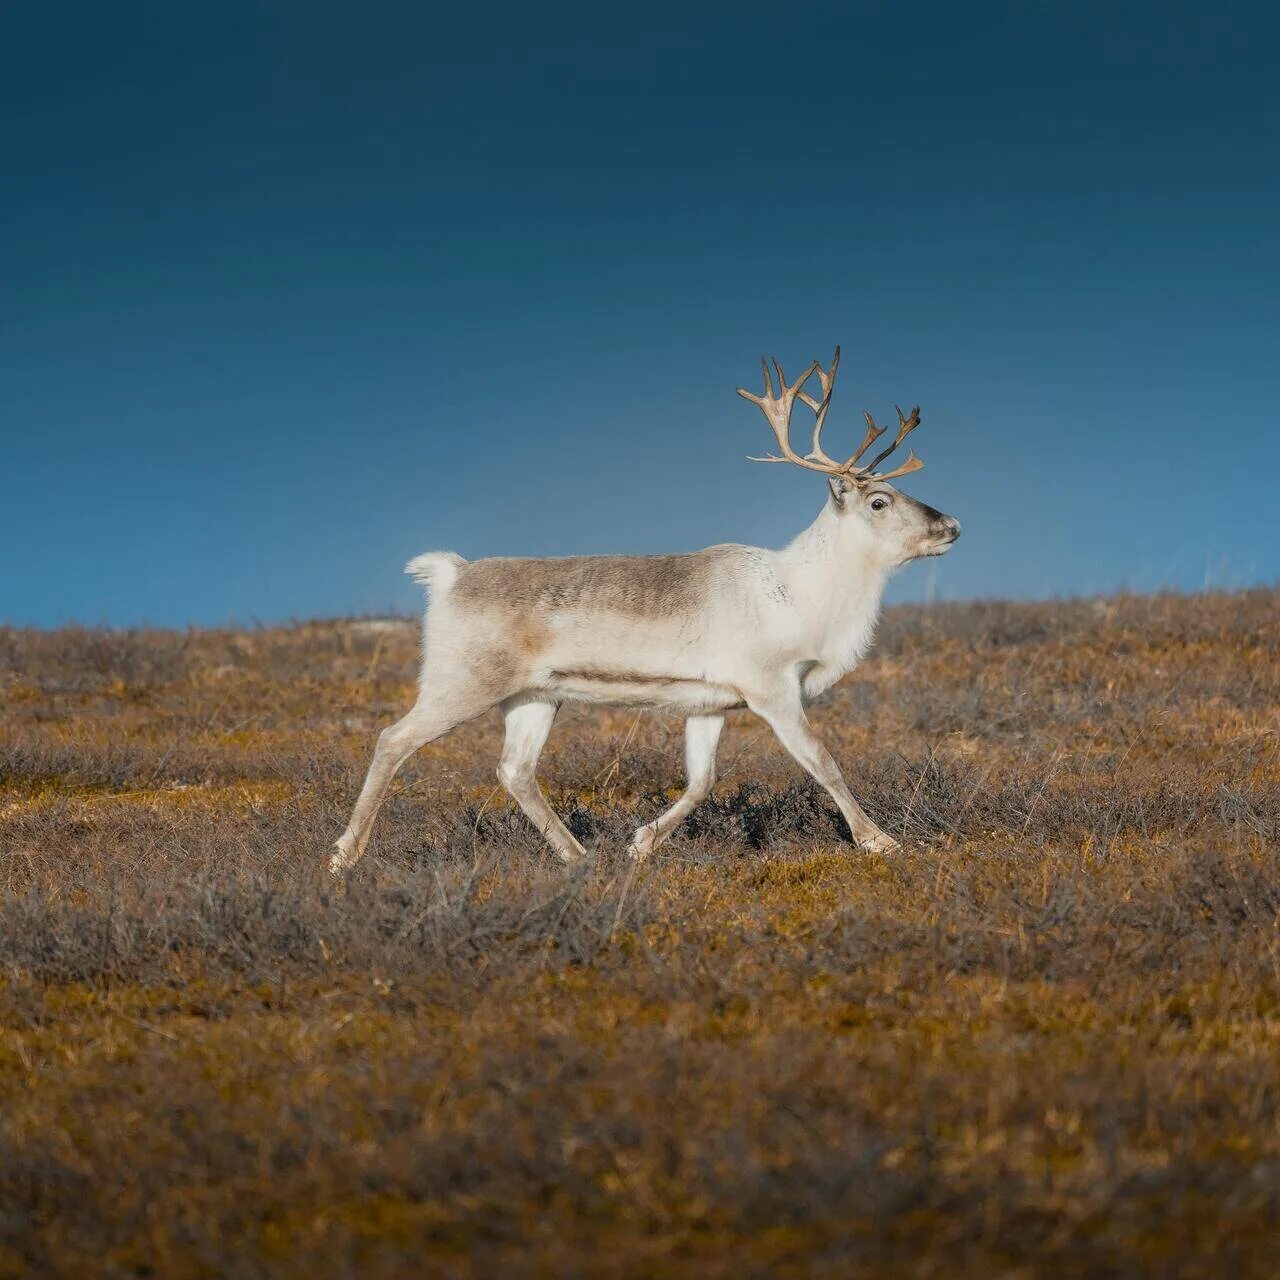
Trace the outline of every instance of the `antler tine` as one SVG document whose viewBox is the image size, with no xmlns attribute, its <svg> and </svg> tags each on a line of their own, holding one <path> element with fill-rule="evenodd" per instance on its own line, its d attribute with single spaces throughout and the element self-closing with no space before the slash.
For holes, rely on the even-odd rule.
<svg viewBox="0 0 1280 1280">
<path fill-rule="evenodd" d="M 842 349 L 837 345 L 834 352 L 830 368 L 824 370 L 818 361 L 814 362 L 822 389 L 823 395 L 820 403 L 807 393 L 801 393 L 799 397 L 816 415 L 811 450 L 808 457 L 827 466 L 839 469 L 842 465 L 825 453 L 821 445 L 821 436 L 832 397 Z"/>
<path fill-rule="evenodd" d="M 845 465 L 847 469 L 852 470 L 861 456 L 883 435 L 886 429 L 878 426 L 869 411 L 864 411 L 864 415 L 868 428 L 866 435 L 856 451 Z"/>
<path fill-rule="evenodd" d="M 914 454 L 914 450 L 909 449 L 908 457 L 906 461 L 893 471 L 879 475 L 869 476 L 868 479 L 881 480 L 889 480 L 922 469 L 925 464 Z"/>
<path fill-rule="evenodd" d="M 894 452 L 908 434 L 920 424 L 920 408 L 917 404 L 913 409 L 909 418 L 904 416 L 900 407 L 896 406 L 900 423 L 898 432 L 893 442 L 864 467 L 859 470 L 868 477 L 874 472 L 876 466 Z M 899 470 L 892 473 L 896 475 L 906 474 L 905 470 Z M 906 469 L 917 470 L 918 465 Z"/>
</svg>

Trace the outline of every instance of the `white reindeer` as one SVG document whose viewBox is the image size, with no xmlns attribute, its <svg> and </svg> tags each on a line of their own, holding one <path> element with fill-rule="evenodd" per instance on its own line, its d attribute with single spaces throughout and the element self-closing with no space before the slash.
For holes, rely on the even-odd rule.
<svg viewBox="0 0 1280 1280">
<path fill-rule="evenodd" d="M 568 701 L 677 710 L 686 716 L 687 790 L 668 810 L 636 831 L 629 852 L 637 858 L 650 854 L 709 793 L 715 780 L 716 750 L 726 711 L 746 707 L 766 721 L 795 760 L 829 792 L 862 849 L 888 851 L 897 844 L 865 814 L 806 718 L 805 706 L 854 667 L 870 643 L 887 579 L 897 568 L 918 557 L 944 554 L 960 534 L 958 521 L 905 495 L 886 482 L 923 466 L 913 453 L 895 470 L 880 475 L 874 470 L 919 425 L 919 408 L 902 415 L 895 440 L 863 467 L 857 463 L 885 431 L 866 413 L 867 433 L 857 451 L 842 463 L 824 453 L 820 437 L 834 388 L 840 348 L 826 370 L 816 361 L 790 386 L 776 360 L 777 394 L 764 361 L 764 394 L 738 393 L 763 409 L 782 454 L 752 461 L 787 462 L 825 475 L 830 494 L 815 522 L 780 551 L 729 543 L 682 555 L 483 559 L 469 563 L 453 552 L 426 553 L 410 561 L 405 570 L 430 588 L 418 699 L 408 714 L 382 732 L 349 824 L 329 862 L 335 875 L 351 867 L 363 854 L 375 816 L 393 775 L 416 749 L 497 706 L 505 717 L 505 742 L 497 772 L 501 783 L 567 864 L 586 852 L 549 806 L 535 776 L 536 763 L 561 705 Z M 811 450 L 802 457 L 789 444 L 790 417 L 798 399 L 816 414 Z M 822 386 L 820 402 L 802 389 L 814 373 Z"/>
</svg>

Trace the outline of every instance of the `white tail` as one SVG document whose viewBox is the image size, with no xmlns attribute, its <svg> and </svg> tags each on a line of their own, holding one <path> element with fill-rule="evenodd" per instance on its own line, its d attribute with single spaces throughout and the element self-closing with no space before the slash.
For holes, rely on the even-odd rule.
<svg viewBox="0 0 1280 1280">
<path fill-rule="evenodd" d="M 421 554 L 408 561 L 404 571 L 418 582 L 437 591 L 449 590 L 456 580 L 459 567 L 467 562 L 455 552 L 444 551 Z"/>
<path fill-rule="evenodd" d="M 686 555 L 466 560 L 452 552 L 427 553 L 409 561 L 405 571 L 431 588 L 419 696 L 408 715 L 382 732 L 355 810 L 329 864 L 335 874 L 354 865 L 363 852 L 378 808 L 394 773 L 417 748 L 497 706 L 506 719 L 506 739 L 497 772 L 502 784 L 566 862 L 586 852 L 548 805 L 535 778 L 535 765 L 561 705 L 568 701 L 677 709 L 686 715 L 687 790 L 666 812 L 634 833 L 632 855 L 651 853 L 710 791 L 715 779 L 715 753 L 726 710 L 747 707 L 766 721 L 798 763 L 829 791 L 861 848 L 887 850 L 896 845 L 856 804 L 835 761 L 809 726 L 804 706 L 854 667 L 870 642 L 887 577 L 911 559 L 945 553 L 959 535 L 958 522 L 894 489 L 887 481 L 922 467 L 913 453 L 894 471 L 878 475 L 874 469 L 920 424 L 919 409 L 900 417 L 896 440 L 864 467 L 856 464 L 884 432 L 867 414 L 867 432 L 858 450 L 844 463 L 825 454 L 820 443 L 839 364 L 839 348 L 828 370 L 816 362 L 790 387 L 776 361 L 777 395 L 766 363 L 764 396 L 739 391 L 763 410 L 783 456 L 759 460 L 790 463 L 825 475 L 830 495 L 816 521 L 786 547 L 776 551 L 729 543 Z M 790 446 L 790 420 L 797 400 L 816 413 L 812 450 L 801 457 Z M 823 389 L 821 402 L 802 391 L 815 372 Z"/>
</svg>

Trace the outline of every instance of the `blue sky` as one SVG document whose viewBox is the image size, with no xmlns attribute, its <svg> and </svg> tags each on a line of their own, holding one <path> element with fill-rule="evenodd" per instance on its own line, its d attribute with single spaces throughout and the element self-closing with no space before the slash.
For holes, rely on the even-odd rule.
<svg viewBox="0 0 1280 1280">
<path fill-rule="evenodd" d="M 1279 580 L 1280 103 L 1270 65 L 1280 26 L 1257 5 L 845 4 L 440 7 L 420 4 L 31 4 L 18 0 L 0 19 L 0 621 L 217 624 L 417 607 L 419 594 L 399 570 L 410 554 L 449 547 L 465 555 L 675 551 L 724 540 L 780 545 L 811 520 L 824 497 L 821 479 L 743 461 L 768 443 L 764 419 L 732 391 L 755 382 L 762 349 L 795 368 L 843 343 L 842 377 L 826 435 L 853 449 L 862 407 L 891 418 L 893 401 L 923 405 L 917 448 L 928 467 L 903 487 L 962 519 L 966 535 L 950 557 L 904 571 L 895 598 L 1025 596 Z"/>
</svg>

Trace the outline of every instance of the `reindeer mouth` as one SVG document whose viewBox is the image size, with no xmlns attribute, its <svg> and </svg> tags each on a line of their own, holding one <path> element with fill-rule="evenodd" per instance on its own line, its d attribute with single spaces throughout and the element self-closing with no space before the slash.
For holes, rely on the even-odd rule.
<svg viewBox="0 0 1280 1280">
<path fill-rule="evenodd" d="M 930 532 L 933 536 L 924 545 L 922 554 L 929 556 L 937 556 L 945 554 L 958 539 L 961 532 L 961 525 L 952 517 L 934 512 L 937 517 Z"/>
<path fill-rule="evenodd" d="M 920 554 L 927 557 L 940 556 L 946 554 L 959 538 L 958 531 L 925 543 Z"/>
</svg>

